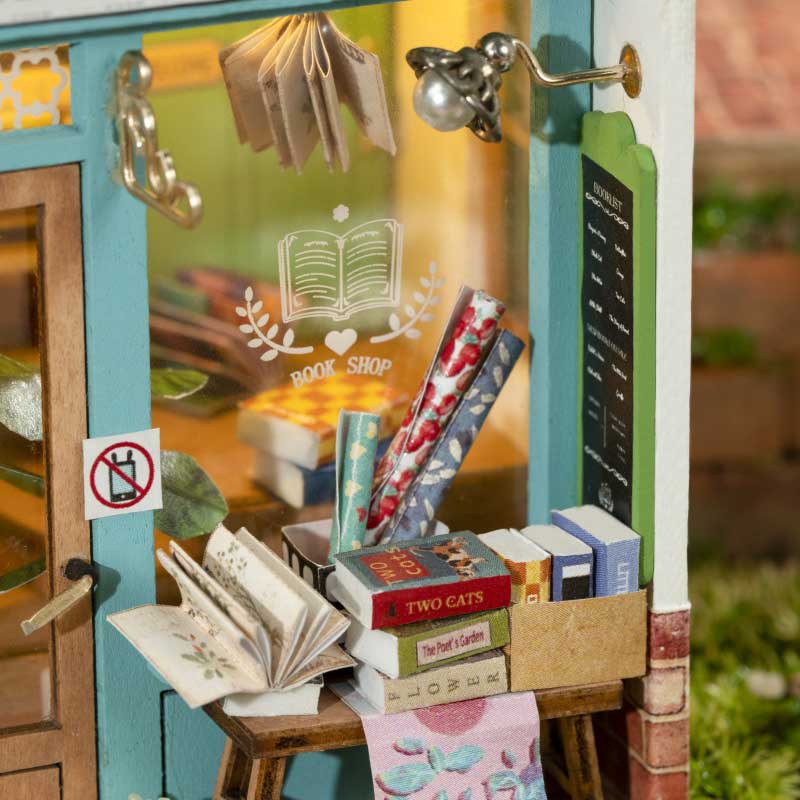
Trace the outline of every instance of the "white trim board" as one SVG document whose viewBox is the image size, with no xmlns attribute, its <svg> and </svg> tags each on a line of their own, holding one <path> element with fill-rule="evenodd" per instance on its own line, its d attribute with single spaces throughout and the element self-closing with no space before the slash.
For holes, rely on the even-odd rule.
<svg viewBox="0 0 800 800">
<path fill-rule="evenodd" d="M 650 605 L 654 611 L 671 611 L 688 607 L 687 563 L 689 454 L 689 415 L 691 323 L 692 194 L 694 107 L 695 0 L 594 0 L 594 63 L 601 66 L 617 63 L 622 46 L 628 41 L 637 48 L 643 67 L 642 93 L 638 99 L 629 99 L 619 85 L 593 87 L 593 109 L 607 112 L 623 110 L 632 120 L 639 143 L 652 147 L 657 167 L 656 430 L 655 477 L 655 566 Z"/>
</svg>

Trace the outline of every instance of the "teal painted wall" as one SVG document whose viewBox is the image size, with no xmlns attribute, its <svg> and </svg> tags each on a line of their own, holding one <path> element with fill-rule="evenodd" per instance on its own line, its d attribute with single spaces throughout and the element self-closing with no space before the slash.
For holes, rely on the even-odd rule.
<svg viewBox="0 0 800 800">
<path fill-rule="evenodd" d="M 548 522 L 551 508 L 572 506 L 575 502 L 577 473 L 576 446 L 578 296 L 578 174 L 579 166 L 578 149 L 581 117 L 591 104 L 589 86 L 574 86 L 533 92 L 530 158 L 529 323 L 533 346 L 531 372 L 528 512 L 531 523 Z M 583 0 L 532 0 L 532 43 L 545 68 L 554 73 L 588 67 L 591 62 L 591 4 Z"/>
</svg>

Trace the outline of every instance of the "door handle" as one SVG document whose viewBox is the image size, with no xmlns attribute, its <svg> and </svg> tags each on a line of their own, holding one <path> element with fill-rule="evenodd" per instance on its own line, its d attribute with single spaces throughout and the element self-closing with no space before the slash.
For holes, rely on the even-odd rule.
<svg viewBox="0 0 800 800">
<path fill-rule="evenodd" d="M 73 558 L 68 561 L 63 570 L 65 576 L 75 583 L 55 596 L 44 606 L 28 619 L 21 622 L 21 629 L 26 636 L 43 627 L 71 608 L 86 595 L 91 592 L 97 577 L 96 567 L 83 559 Z"/>
</svg>

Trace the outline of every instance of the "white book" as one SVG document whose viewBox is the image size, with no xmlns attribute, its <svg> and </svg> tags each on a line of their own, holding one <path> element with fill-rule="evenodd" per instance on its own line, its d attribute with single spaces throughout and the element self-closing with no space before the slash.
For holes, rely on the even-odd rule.
<svg viewBox="0 0 800 800">
<path fill-rule="evenodd" d="M 298 687 L 284 691 L 277 690 L 256 694 L 239 693 L 223 698 L 222 705 L 223 711 L 230 716 L 249 717 L 297 715 L 313 715 L 317 713 L 320 693 L 323 686 L 322 678 L 318 677 Z"/>
<path fill-rule="evenodd" d="M 291 693 L 328 671 L 353 665 L 353 660 L 336 644 L 348 627 L 349 621 L 243 527 L 235 535 L 220 524 L 209 539 L 201 567 L 176 542 L 170 542 L 170 555 L 159 549 L 156 557 L 179 586 L 182 600 L 180 607 L 148 605 L 111 615 L 107 618 L 145 657 L 192 709 L 230 695 L 229 708 L 261 708 L 265 716 L 271 708 L 284 708 L 293 696 L 306 709 L 315 691 L 311 689 L 295 694 Z M 281 692 L 282 699 L 264 697 L 260 705 L 255 696 Z M 252 696 L 248 702 L 241 695 Z"/>
</svg>

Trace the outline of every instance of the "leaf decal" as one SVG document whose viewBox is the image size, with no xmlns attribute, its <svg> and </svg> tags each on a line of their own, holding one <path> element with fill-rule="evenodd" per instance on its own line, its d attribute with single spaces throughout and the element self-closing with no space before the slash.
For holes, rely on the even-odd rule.
<svg viewBox="0 0 800 800">
<path fill-rule="evenodd" d="M 279 329 L 279 325 L 276 323 L 271 326 L 267 332 L 266 336 L 270 339 L 274 339 Z"/>
<path fill-rule="evenodd" d="M 405 331 L 405 336 L 410 339 L 414 340 L 420 338 L 421 334 L 419 330 L 412 328 Z"/>
<path fill-rule="evenodd" d="M 413 318 L 416 312 L 413 306 L 409 305 L 405 305 L 405 311 L 406 315 L 410 318 Z"/>
<path fill-rule="evenodd" d="M 413 299 L 419 304 L 423 304 L 425 301 L 425 297 L 421 292 L 417 291 L 416 290 L 413 294 Z"/>
<path fill-rule="evenodd" d="M 493 403 L 497 398 L 496 394 L 488 393 L 483 393 L 480 398 L 482 403 Z"/>
<path fill-rule="evenodd" d="M 150 379 L 152 396 L 167 399 L 180 399 L 191 395 L 204 388 L 208 381 L 208 376 L 201 372 L 189 369 L 162 368 L 151 370 Z"/>
<path fill-rule="evenodd" d="M 258 301 L 252 305 L 252 313 L 255 314 L 259 312 L 263 306 L 263 301 L 260 300 Z"/>
<path fill-rule="evenodd" d="M 381 789 L 391 794 L 404 797 L 419 791 L 429 784 L 435 777 L 435 773 L 429 765 L 425 764 L 410 764 L 393 767 L 376 776 L 376 781 Z"/>
<path fill-rule="evenodd" d="M 245 298 L 247 302 L 251 302 L 253 298 L 253 290 L 251 286 L 248 286 L 245 291 Z"/>
<path fill-rule="evenodd" d="M 463 455 L 462 448 L 460 442 L 455 438 L 450 440 L 449 445 L 448 445 L 450 453 L 453 458 L 457 463 L 461 462 Z"/>
<path fill-rule="evenodd" d="M 470 411 L 473 415 L 477 416 L 481 414 L 485 411 L 485 406 L 482 404 L 478 404 L 471 407 Z"/>
<path fill-rule="evenodd" d="M 452 478 L 456 475 L 456 470 L 448 468 L 449 469 L 442 469 L 439 473 L 439 478 L 444 480 Z"/>
<path fill-rule="evenodd" d="M 238 305 L 235 309 L 236 314 L 240 317 L 245 317 L 247 316 L 247 312 L 245 308 Z"/>
<path fill-rule="evenodd" d="M 248 324 L 243 324 L 239 326 L 239 330 L 243 333 L 248 334 L 253 333 L 254 329 L 252 325 Z"/>
<path fill-rule="evenodd" d="M 423 276 L 419 279 L 421 284 L 424 288 L 430 288 L 431 284 L 430 280 L 427 277 Z"/>
<path fill-rule="evenodd" d="M 429 273 L 431 276 L 435 275 L 435 274 L 437 270 L 437 266 L 435 262 L 431 262 L 429 265 Z"/>
<path fill-rule="evenodd" d="M 425 746 L 424 741 L 416 737 L 405 737 L 396 741 L 393 746 L 395 750 L 406 755 L 419 755 L 425 752 Z"/>
<path fill-rule="evenodd" d="M 439 747 L 433 746 L 428 749 L 427 754 L 428 760 L 431 767 L 437 775 L 444 770 L 446 762 L 444 753 Z"/>
<path fill-rule="evenodd" d="M 294 340 L 295 335 L 293 329 L 287 329 L 284 335 L 283 340 L 283 346 L 287 347 L 291 346 Z"/>
<path fill-rule="evenodd" d="M 173 538 L 184 539 L 204 534 L 213 530 L 228 514 L 228 505 L 216 485 L 192 457 L 183 453 L 172 451 L 161 451 L 163 509 L 155 511 L 155 524 L 162 531 Z"/>
<path fill-rule="evenodd" d="M 428 466 L 428 470 L 437 470 L 444 466 L 444 462 L 436 459 L 432 459 Z"/>
<path fill-rule="evenodd" d="M 278 356 L 278 351 L 272 349 L 264 352 L 260 357 L 261 360 L 265 362 L 271 361 Z"/>
<path fill-rule="evenodd" d="M 266 325 L 270 317 L 269 313 L 266 313 L 258 319 L 256 323 L 257 327 L 262 328 Z"/>
<path fill-rule="evenodd" d="M 513 752 L 507 750 L 503 750 L 501 758 L 503 763 L 508 769 L 512 769 L 516 765 L 517 759 Z"/>
<path fill-rule="evenodd" d="M 435 511 L 432 505 L 428 499 L 424 497 L 423 503 L 424 501 L 424 506 L 429 520 L 433 520 Z"/>
<path fill-rule="evenodd" d="M 428 322 L 432 320 L 434 316 L 430 313 L 425 312 L 427 313 L 423 313 L 420 317 L 420 321 L 424 322 Z"/>
<path fill-rule="evenodd" d="M 495 366 L 493 370 L 493 376 L 495 384 L 498 388 L 502 387 L 503 383 L 503 371 L 499 366 Z"/>
<path fill-rule="evenodd" d="M 524 785 L 517 775 L 512 770 L 502 770 L 489 776 L 486 782 L 488 788 L 491 793 L 504 790 L 512 789 L 524 791 Z"/>
<path fill-rule="evenodd" d="M 464 774 L 483 759 L 485 752 L 480 746 L 474 745 L 463 745 L 452 752 L 446 757 L 445 770 L 452 772 L 458 772 Z"/>
<path fill-rule="evenodd" d="M 400 321 L 398 316 L 394 312 L 389 316 L 388 323 L 389 321 L 389 326 L 393 331 L 397 331 L 400 326 Z"/>
<path fill-rule="evenodd" d="M 501 361 L 504 365 L 508 366 L 510 362 L 510 354 L 505 344 L 501 341 L 498 346 Z"/>
<path fill-rule="evenodd" d="M 259 347 L 263 344 L 262 340 L 258 338 L 255 338 L 248 341 L 248 347 L 252 348 L 254 349 Z"/>
</svg>

